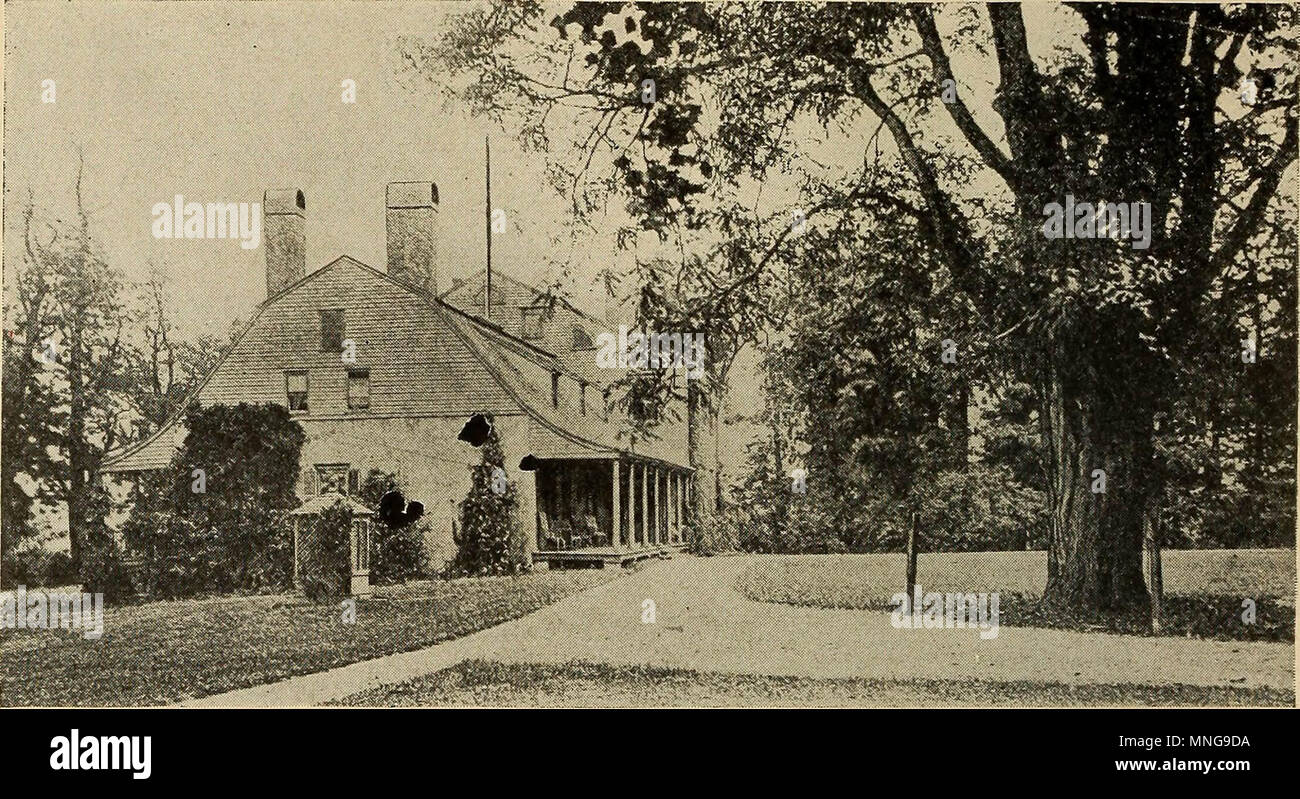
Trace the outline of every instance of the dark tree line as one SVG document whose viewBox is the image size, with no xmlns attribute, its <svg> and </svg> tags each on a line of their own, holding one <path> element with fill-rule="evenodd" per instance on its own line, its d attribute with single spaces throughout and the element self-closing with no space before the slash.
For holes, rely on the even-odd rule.
<svg viewBox="0 0 1300 799">
<path fill-rule="evenodd" d="M 22 258 L 6 265 L 4 306 L 2 444 L 0 492 L 3 496 L 3 569 L 7 584 L 18 570 L 17 552 L 34 544 L 41 534 L 35 516 L 40 507 L 66 511 L 72 571 L 79 574 L 87 548 L 104 542 L 104 518 L 112 505 L 95 472 L 104 453 L 148 435 L 177 410 L 217 358 L 225 342 L 209 337 L 190 340 L 178 336 L 161 277 L 154 275 L 139 285 L 128 284 L 121 268 L 110 263 L 94 238 L 83 200 L 82 169 L 78 167 L 73 215 L 67 221 L 29 193 L 20 209 Z"/>
</svg>

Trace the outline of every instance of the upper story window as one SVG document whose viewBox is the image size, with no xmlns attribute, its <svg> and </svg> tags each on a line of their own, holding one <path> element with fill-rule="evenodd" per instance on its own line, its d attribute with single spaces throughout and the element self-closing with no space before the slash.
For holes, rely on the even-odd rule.
<svg viewBox="0 0 1300 799">
<path fill-rule="evenodd" d="M 559 401 L 559 392 L 560 374 L 557 372 L 552 372 L 551 389 L 552 406 L 558 409 Z"/>
<path fill-rule="evenodd" d="M 521 334 L 523 338 L 535 340 L 544 337 L 545 308 L 521 308 Z"/>
<path fill-rule="evenodd" d="M 346 334 L 344 309 L 339 309 L 320 310 L 321 330 L 321 352 L 343 352 L 343 344 Z"/>
<path fill-rule="evenodd" d="M 368 410 L 370 406 L 370 374 L 368 369 L 349 369 L 348 374 L 347 397 L 347 408 L 352 411 Z"/>
<path fill-rule="evenodd" d="M 572 349 L 577 350 L 593 349 L 595 345 L 590 335 L 580 326 L 575 325 L 572 329 Z"/>
<path fill-rule="evenodd" d="M 309 383 L 307 371 L 303 370 L 285 371 L 285 381 L 287 404 L 290 411 L 304 413 L 308 412 L 308 401 Z"/>
<path fill-rule="evenodd" d="M 587 382 L 580 382 L 580 406 L 581 414 L 585 416 L 587 409 L 586 396 Z"/>
</svg>

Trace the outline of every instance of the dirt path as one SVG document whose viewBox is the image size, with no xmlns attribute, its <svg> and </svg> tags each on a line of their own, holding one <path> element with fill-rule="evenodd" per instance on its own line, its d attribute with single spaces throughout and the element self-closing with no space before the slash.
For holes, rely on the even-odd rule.
<svg viewBox="0 0 1300 799">
<path fill-rule="evenodd" d="M 743 557 L 696 558 L 680 555 L 563 600 L 530 615 L 466 637 L 418 651 L 378 659 L 189 703 L 208 706 L 294 706 L 319 704 L 368 688 L 399 682 L 446 668 L 472 657 L 519 663 L 564 663 L 572 660 L 685 668 L 708 672 L 825 678 L 1023 680 L 1071 683 L 1122 683 L 1294 688 L 1294 651 L 1291 644 L 1140 637 L 1003 626 L 997 638 L 983 641 L 975 630 L 899 630 L 892 627 L 888 613 L 796 607 L 748 600 L 733 590 L 734 582 L 748 560 Z M 655 624 L 642 623 L 644 601 L 655 602 Z"/>
</svg>

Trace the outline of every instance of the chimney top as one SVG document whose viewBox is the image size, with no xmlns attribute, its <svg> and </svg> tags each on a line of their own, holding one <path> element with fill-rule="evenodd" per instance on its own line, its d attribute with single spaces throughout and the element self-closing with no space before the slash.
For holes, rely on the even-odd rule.
<svg viewBox="0 0 1300 799">
<path fill-rule="evenodd" d="M 263 210 L 265 214 L 294 214 L 305 217 L 305 198 L 303 192 L 297 189 L 269 189 L 264 192 Z"/>
<path fill-rule="evenodd" d="M 419 208 L 436 207 L 439 202 L 437 185 L 431 182 L 425 181 L 401 181 L 388 183 L 386 190 L 386 208 Z"/>
</svg>

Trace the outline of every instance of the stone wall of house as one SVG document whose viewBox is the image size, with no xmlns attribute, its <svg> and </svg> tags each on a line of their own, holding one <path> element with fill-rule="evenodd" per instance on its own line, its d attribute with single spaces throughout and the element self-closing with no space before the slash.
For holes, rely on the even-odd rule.
<svg viewBox="0 0 1300 799">
<path fill-rule="evenodd" d="M 467 417 L 466 416 L 392 419 L 300 420 L 308 438 L 302 452 L 298 492 L 303 498 L 316 492 L 318 484 L 315 478 L 316 466 L 345 464 L 363 477 L 372 469 L 395 473 L 407 487 L 407 499 L 423 501 L 430 531 L 426 541 L 431 567 L 440 568 L 456 554 L 451 525 L 459 523 L 459 505 L 470 489 L 470 468 L 481 461 L 481 450 L 456 439 Z M 529 451 L 529 418 L 522 415 L 496 415 L 496 424 L 506 458 L 505 472 L 517 491 L 523 555 L 530 556 L 535 546 L 534 524 L 536 496 L 534 473 L 519 470 L 519 462 Z"/>
</svg>

